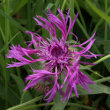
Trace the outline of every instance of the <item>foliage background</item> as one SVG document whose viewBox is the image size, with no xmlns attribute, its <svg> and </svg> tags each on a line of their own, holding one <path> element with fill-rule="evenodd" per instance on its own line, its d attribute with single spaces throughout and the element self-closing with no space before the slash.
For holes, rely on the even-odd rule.
<svg viewBox="0 0 110 110">
<path fill-rule="evenodd" d="M 81 110 L 90 109 L 106 110 L 110 109 L 110 86 L 109 88 L 110 82 L 110 58 L 109 60 L 110 54 L 110 17 L 110 0 L 1 0 L 0 3 L 0 110 L 3 110 L 7 108 L 10 110 L 64 110 L 62 109 L 69 110 Z M 93 33 L 93 32 L 97 32 L 95 37 L 96 41 L 91 51 L 98 54 L 103 54 L 104 56 L 97 59 L 92 59 L 90 62 L 96 61 L 98 64 L 94 66 L 86 67 L 85 66 L 81 68 L 84 73 L 89 75 L 97 84 L 88 87 L 92 90 L 92 95 L 79 86 L 79 90 L 80 98 L 73 97 L 69 101 L 64 104 L 60 101 L 60 96 L 55 97 L 54 101 L 47 106 L 45 101 L 43 100 L 42 93 L 40 93 L 34 89 L 23 92 L 25 85 L 25 77 L 30 74 L 32 74 L 32 72 L 29 67 L 30 66 L 25 66 L 17 68 L 8 68 L 10 69 L 5 68 L 7 64 L 11 62 L 11 59 L 6 59 L 6 55 L 8 52 L 9 47 L 13 44 L 16 45 L 20 44 L 21 46 L 26 47 L 25 41 L 31 40 L 31 37 L 26 34 L 25 31 L 28 30 L 41 33 L 40 35 L 49 37 L 48 32 L 35 24 L 37 23 L 32 19 L 36 14 L 45 17 L 45 12 L 48 13 L 48 8 L 50 8 L 54 14 L 58 15 L 57 10 L 59 6 L 65 15 L 67 11 L 70 7 L 70 14 L 73 20 L 74 19 L 75 13 L 79 10 L 79 16 L 75 25 L 73 31 L 79 38 L 80 42 L 84 42 L 87 38 L 88 40 Z M 71 41 L 73 40 L 73 36 L 68 36 Z M 38 64 L 37 69 L 41 68 Z M 14 106 L 14 108 L 10 108 L 10 107 Z"/>
</svg>

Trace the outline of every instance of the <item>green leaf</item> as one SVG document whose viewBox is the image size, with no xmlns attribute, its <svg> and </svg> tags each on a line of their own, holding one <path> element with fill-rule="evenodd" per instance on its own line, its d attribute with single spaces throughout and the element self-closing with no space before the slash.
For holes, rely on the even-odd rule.
<svg viewBox="0 0 110 110">
<path fill-rule="evenodd" d="M 87 4 L 85 0 L 77 0 L 78 4 L 80 7 L 81 8 L 85 10 L 91 17 L 92 15 L 92 17 L 95 22 L 99 21 L 99 17 L 91 8 L 87 6 Z M 83 13 L 83 11 L 81 9 L 82 15 Z M 76 6 L 76 5 L 75 4 L 75 6 Z M 84 17 L 85 16 L 83 16 L 83 17 Z M 87 25 L 87 24 L 86 23 L 86 25 Z"/>
<path fill-rule="evenodd" d="M 79 110 L 79 108 L 83 108 L 85 110 L 86 108 L 87 110 L 98 110 L 96 108 L 90 107 L 89 106 L 83 105 L 82 104 L 78 104 L 78 103 L 68 103 L 67 105 L 70 105 L 71 106 L 71 109 L 68 110 Z M 73 107 L 78 107 L 74 109 Z M 72 109 L 73 108 L 73 109 Z M 78 109 L 77 108 L 78 108 Z"/>
<path fill-rule="evenodd" d="M 89 0 L 86 0 L 86 1 L 91 8 L 96 14 L 97 12 L 97 16 L 98 14 L 101 18 L 105 19 L 109 24 L 110 22 L 110 17 L 99 9 Z"/>
<path fill-rule="evenodd" d="M 6 18 L 13 24 L 18 27 L 21 31 L 26 31 L 27 29 L 22 26 L 15 20 L 11 17 L 6 14 L 5 12 L 0 9 L 0 15 L 4 16 Z"/>
<path fill-rule="evenodd" d="M 23 91 L 23 90 L 25 87 L 25 85 L 22 79 L 19 77 L 13 74 L 11 74 L 12 77 L 16 83 L 21 95 L 22 95 Z"/>
<path fill-rule="evenodd" d="M 11 89 L 9 87 L 8 92 L 8 104 L 12 106 L 18 104 L 19 102 L 18 96 L 17 98 L 16 95 L 12 93 Z M 1 82 L 0 83 L 0 98 L 6 101 L 5 96 L 4 98 L 5 94 L 5 88 Z"/>
<path fill-rule="evenodd" d="M 9 44 L 5 44 L 4 46 L 0 51 L 0 53 L 4 51 L 12 41 L 14 38 L 15 40 L 15 37 L 21 32 L 16 33 L 13 37 L 12 37 L 8 43 Z"/>
<path fill-rule="evenodd" d="M 15 6 L 13 7 L 13 12 L 12 13 L 13 16 L 17 12 L 27 3 L 27 0 L 16 0 L 16 2 L 14 2 L 14 0 L 11 0 L 11 3 L 10 3 L 11 6 Z M 17 3 L 16 2 L 17 2 Z"/>
<path fill-rule="evenodd" d="M 39 110 L 41 109 L 37 107 L 43 107 L 45 109 L 43 110 L 48 110 L 49 106 L 50 105 L 53 105 L 53 102 L 52 102 L 50 103 L 49 102 L 48 107 L 47 105 L 46 107 L 47 103 L 36 104 L 34 105 L 35 104 L 29 105 L 28 104 L 25 108 L 24 106 L 22 109 L 19 110 L 33 110 L 34 107 L 35 109 L 36 110 L 36 109 Z"/>
<path fill-rule="evenodd" d="M 68 100 L 66 100 L 63 104 L 63 101 L 61 101 L 62 96 L 58 93 L 57 93 L 54 99 L 54 104 L 53 109 L 56 110 L 64 110 L 64 109 L 67 104 Z"/>
<path fill-rule="evenodd" d="M 76 21 L 83 32 L 86 38 L 89 39 L 90 38 L 89 35 L 79 20 L 77 19 Z M 95 44 L 94 43 L 93 47 L 95 51 L 99 54 L 101 54 L 101 53 Z M 106 67 L 108 70 L 109 72 L 110 70 L 109 66 L 104 60 L 104 63 Z M 74 12 L 72 10 L 71 13 L 72 15 L 70 16 L 75 16 Z M 72 8 L 72 7 L 71 6 L 71 8 Z"/>
<path fill-rule="evenodd" d="M 19 77 L 13 74 L 11 74 L 12 77 L 16 83 L 19 90 L 21 97 L 23 93 L 23 97 L 22 102 L 28 101 L 28 100 L 32 99 L 32 97 L 31 95 L 27 90 L 24 95 L 23 89 L 25 88 L 25 85 L 22 79 Z"/>
<path fill-rule="evenodd" d="M 49 12 L 48 11 L 48 9 L 50 9 L 55 5 L 53 3 L 49 3 L 45 9 L 45 11 Z"/>
<path fill-rule="evenodd" d="M 24 103 L 20 104 L 16 106 L 14 106 L 10 108 L 6 109 L 9 110 L 16 110 L 20 109 L 21 110 L 21 108 L 26 107 L 28 105 L 35 103 L 37 101 L 41 100 L 43 96 L 38 96 L 40 97 L 37 97 Z"/>
<path fill-rule="evenodd" d="M 110 40 L 107 40 L 103 41 L 96 41 L 96 44 L 101 45 L 110 45 Z"/>
<path fill-rule="evenodd" d="M 102 84 L 90 84 L 92 85 L 87 85 L 88 87 L 91 91 L 91 93 L 84 89 L 82 86 L 78 85 L 78 87 L 77 87 L 79 95 L 85 95 L 94 94 L 98 94 L 103 93 L 110 94 L 110 87 L 106 86 Z"/>
</svg>

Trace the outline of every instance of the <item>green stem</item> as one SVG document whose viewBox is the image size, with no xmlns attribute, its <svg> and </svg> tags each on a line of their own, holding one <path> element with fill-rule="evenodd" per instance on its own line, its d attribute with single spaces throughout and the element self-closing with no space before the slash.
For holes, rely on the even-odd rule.
<svg viewBox="0 0 110 110">
<path fill-rule="evenodd" d="M 0 53 L 2 53 L 9 45 L 15 38 L 16 37 L 17 37 L 20 32 L 17 32 L 8 42 L 8 43 L 4 45 L 2 49 L 0 49 Z"/>
<path fill-rule="evenodd" d="M 110 54 L 108 55 L 107 55 L 98 60 L 92 63 L 97 64 L 98 64 L 103 61 L 109 58 L 110 58 Z M 89 65 L 85 67 L 91 68 L 92 66 L 96 66 L 94 65 Z"/>
<path fill-rule="evenodd" d="M 94 71 L 90 69 L 87 69 L 90 71 L 96 75 L 97 75 L 102 78 L 104 77 L 97 72 L 98 71 Z"/>
<path fill-rule="evenodd" d="M 28 19 L 27 18 L 28 25 L 28 29 L 31 30 L 32 30 L 31 27 L 31 16 L 32 18 L 31 13 L 31 0 L 28 0 L 28 4 L 27 5 L 28 8 L 27 13 L 28 11 L 27 15 Z"/>
<path fill-rule="evenodd" d="M 14 24 L 16 27 L 17 27 L 23 32 L 27 30 L 29 30 L 19 24 L 16 20 L 15 20 L 10 16 L 6 14 L 8 13 L 6 13 L 2 10 L 0 8 L 0 15 L 4 16 L 4 17 L 10 21 L 10 23 Z"/>
<path fill-rule="evenodd" d="M 90 37 L 85 29 L 78 19 L 76 21 L 78 24 L 80 28 L 83 32 L 86 38 L 89 39 Z M 99 54 L 101 54 L 101 53 L 95 44 L 94 43 L 93 47 L 95 51 Z M 110 69 L 108 64 L 104 61 L 104 64 L 110 73 Z M 72 16 L 75 16 L 74 12 L 72 11 L 71 15 L 72 13 Z M 107 12 L 108 14 L 110 11 L 110 9 L 108 9 Z M 101 25 L 102 21 L 102 19 L 100 22 Z M 98 24 L 97 28 L 99 26 L 99 22 Z M 68 2 L 67 5 L 68 6 L 69 6 Z M 90 67 L 92 66 L 87 66 Z M 71 6 L 71 8 L 72 8 L 72 7 Z"/>
<path fill-rule="evenodd" d="M 71 18 L 73 21 L 74 17 L 72 12 L 74 12 L 75 8 L 75 4 L 74 0 L 70 0 L 69 3 L 70 4 L 66 3 L 68 4 L 68 8 L 71 8 L 70 13 Z"/>
<path fill-rule="evenodd" d="M 75 103 L 69 103 L 66 105 L 70 106 L 74 106 L 79 107 L 90 110 L 94 110 L 96 109 L 88 106 L 87 106 Z M 45 103 L 43 104 L 31 105 L 23 108 L 19 110 L 25 110 L 34 108 L 39 107 L 45 106 L 46 104 Z M 55 103 L 51 102 L 53 103 L 49 103 L 48 105 L 53 105 Z"/>
<path fill-rule="evenodd" d="M 11 30 L 10 32 L 10 23 L 8 19 L 6 17 L 5 19 L 5 42 L 4 43 L 5 45 L 9 43 L 8 42 L 10 34 Z M 5 104 L 7 109 L 8 105 L 8 86 L 9 78 L 9 74 L 6 73 L 6 71 L 4 77 L 5 75 L 4 79 L 5 77 L 5 95 L 6 103 Z M 8 0 L 4 0 L 5 1 L 4 10 L 5 12 L 9 17 L 10 13 L 10 1 Z M 5 49 L 5 53 L 7 53 L 8 47 Z M 10 60 L 7 59 L 4 61 L 8 62 Z"/>
<path fill-rule="evenodd" d="M 6 109 L 9 110 L 17 110 L 24 107 L 28 105 L 36 102 L 37 101 L 38 101 L 44 97 L 42 96 L 38 96 L 40 97 L 37 97 L 31 100 L 24 103 L 20 104 L 16 106 L 14 106 L 10 108 Z"/>
<path fill-rule="evenodd" d="M 94 11 L 100 16 L 101 14 L 101 18 L 105 19 L 105 20 L 110 22 L 110 17 L 108 16 L 104 13 L 98 9 L 97 9 L 95 5 L 94 6 L 90 0 L 86 0 L 86 1 L 88 4 L 93 10 Z M 102 54 L 101 53 L 96 46 L 97 45 L 93 45 L 94 48 L 98 54 Z M 110 72 L 110 69 L 107 63 L 105 61 L 104 63 L 105 65 L 109 72 Z M 84 30 L 84 29 L 83 28 L 83 30 Z M 86 35 L 86 34 L 85 33 L 85 35 Z M 87 38 L 88 38 L 88 37 L 87 36 Z"/>
<path fill-rule="evenodd" d="M 5 43 L 8 43 L 10 31 L 10 24 L 8 19 L 6 17 L 5 19 L 5 34 L 6 38 L 5 39 Z M 5 4 L 6 3 L 4 8 L 5 12 L 9 17 L 10 13 L 10 11 L 9 13 L 10 9 L 10 4 L 9 0 L 5 0 Z"/>
<path fill-rule="evenodd" d="M 109 58 L 110 58 L 110 54 L 108 55 L 107 55 L 98 60 L 93 63 L 96 63 L 97 64 Z"/>
<path fill-rule="evenodd" d="M 94 82 L 98 83 L 102 83 L 108 81 L 110 81 L 110 77 L 106 77 L 95 81 Z"/>
<path fill-rule="evenodd" d="M 21 109 L 19 110 L 26 110 L 30 109 L 31 110 L 33 108 L 39 107 L 46 106 L 46 103 L 42 103 L 44 104 L 31 105 L 28 106 Z M 51 105 L 55 104 L 52 102 L 53 103 L 49 103 L 48 106 Z"/>
<path fill-rule="evenodd" d="M 0 27 L 1 36 L 5 44 L 5 39 L 6 39 L 1 26 Z M 0 50 L 1 50 L 1 49 L 0 48 Z"/>
<path fill-rule="evenodd" d="M 96 110 L 96 108 L 91 107 L 83 105 L 76 103 L 69 103 L 66 105 L 73 106 L 74 106 L 86 109 L 91 110 Z"/>
<path fill-rule="evenodd" d="M 77 18 L 77 23 L 78 23 L 80 28 L 81 28 L 87 39 L 89 39 L 90 38 L 88 34 L 84 28 L 83 27 L 79 20 Z M 94 43 L 93 47 L 95 51 L 99 54 L 101 54 L 101 53 L 98 49 L 96 45 Z M 109 72 L 110 72 L 110 69 L 108 64 L 104 61 L 104 63 Z M 90 67 L 92 66 L 87 66 Z"/>
<path fill-rule="evenodd" d="M 67 0 L 64 0 L 62 6 L 61 11 L 63 12 L 65 5 Z"/>
<path fill-rule="evenodd" d="M 55 3 L 55 8 L 54 9 L 56 15 L 57 10 L 60 0 L 56 0 Z"/>
<path fill-rule="evenodd" d="M 78 3 L 77 4 L 77 0 L 75 1 L 75 5 L 79 13 L 79 15 L 81 19 L 81 21 L 85 29 L 86 29 L 86 25 L 83 17 Z"/>
<path fill-rule="evenodd" d="M 107 40 L 107 22 L 105 20 L 105 40 Z M 105 12 L 107 15 L 107 0 L 105 0 Z M 104 47 L 104 53 L 106 53 L 106 44 Z"/>
<path fill-rule="evenodd" d="M 110 17 L 105 13 L 96 7 L 91 1 L 92 0 L 86 0 L 87 3 L 92 10 L 98 15 L 109 23 L 110 23 Z"/>
<path fill-rule="evenodd" d="M 25 95 L 26 91 L 24 91 L 21 97 L 20 104 L 22 104 L 24 95 Z"/>
</svg>

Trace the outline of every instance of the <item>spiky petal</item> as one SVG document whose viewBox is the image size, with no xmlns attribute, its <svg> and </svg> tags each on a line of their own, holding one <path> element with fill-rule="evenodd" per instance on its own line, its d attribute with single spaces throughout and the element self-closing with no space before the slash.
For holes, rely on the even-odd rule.
<svg viewBox="0 0 110 110">
<path fill-rule="evenodd" d="M 51 40 L 47 38 L 43 39 L 39 34 L 33 32 L 27 31 L 25 32 L 30 34 L 32 38 L 32 42 L 31 40 L 27 48 L 22 48 L 20 45 L 11 47 L 11 50 L 9 50 L 9 55 L 6 56 L 9 58 L 14 58 L 18 60 L 20 62 L 12 62 L 12 64 L 8 64 L 7 68 L 12 67 L 16 67 L 33 63 L 40 61 L 44 61 L 45 68 L 41 70 L 36 70 L 32 69 L 34 74 L 27 76 L 26 81 L 30 81 L 26 86 L 25 90 L 32 88 L 38 83 L 40 82 L 45 83 L 49 83 L 53 86 L 50 91 L 46 93 L 45 97 L 50 96 L 46 99 L 44 100 L 48 101 L 48 103 L 52 101 L 52 100 L 55 96 L 58 90 L 63 97 L 62 99 L 65 103 L 66 98 L 68 98 L 69 99 L 73 92 L 74 91 L 77 97 L 79 97 L 77 89 L 77 85 L 82 85 L 87 91 L 91 92 L 87 86 L 86 84 L 94 84 L 87 75 L 86 75 L 79 70 L 80 66 L 80 64 L 94 65 L 94 64 L 86 62 L 80 61 L 80 58 L 83 57 L 89 59 L 93 57 L 96 58 L 100 55 L 96 55 L 90 51 L 90 49 L 94 43 L 95 39 L 94 40 L 95 32 L 88 40 L 83 43 L 78 45 L 77 42 L 78 42 L 78 38 L 75 34 L 71 32 L 72 27 L 73 27 L 78 16 L 78 12 L 76 15 L 73 21 L 72 21 L 68 10 L 66 18 L 64 16 L 60 9 L 58 9 L 59 14 L 61 19 L 60 19 L 55 15 L 50 12 L 47 16 L 48 20 L 40 16 L 37 16 L 34 18 L 37 23 L 43 28 L 47 30 L 52 38 L 52 40 Z M 76 42 L 71 45 L 67 42 L 67 38 L 69 34 L 71 34 L 75 37 L 76 41 Z M 61 37 L 58 41 L 56 31 L 56 26 L 61 32 Z M 33 55 L 37 56 L 36 60 L 30 56 Z M 65 84 L 66 84 L 66 89 L 65 91 L 61 90 L 63 89 Z M 36 47 L 35 49 L 31 48 L 32 44 Z M 68 27 L 67 24 L 68 20 L 69 22 Z M 78 51 L 78 48 L 80 48 L 80 51 Z M 74 49 L 77 48 L 77 51 Z M 59 79 L 61 80 L 59 82 L 58 78 Z M 63 79 L 60 78 L 62 77 Z"/>
</svg>

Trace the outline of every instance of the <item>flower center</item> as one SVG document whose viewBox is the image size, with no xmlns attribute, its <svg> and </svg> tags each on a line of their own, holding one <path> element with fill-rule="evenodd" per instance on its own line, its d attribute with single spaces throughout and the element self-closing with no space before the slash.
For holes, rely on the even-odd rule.
<svg viewBox="0 0 110 110">
<path fill-rule="evenodd" d="M 64 53 L 62 48 L 60 46 L 56 46 L 52 48 L 54 49 L 51 50 L 51 55 L 55 57 L 59 57 Z"/>
</svg>

